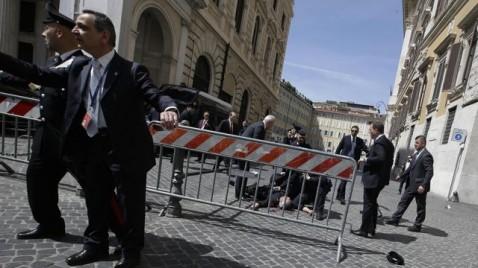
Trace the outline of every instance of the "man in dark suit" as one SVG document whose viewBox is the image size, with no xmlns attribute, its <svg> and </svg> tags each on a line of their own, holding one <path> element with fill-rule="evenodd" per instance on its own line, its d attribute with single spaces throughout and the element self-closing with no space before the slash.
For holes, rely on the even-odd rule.
<svg viewBox="0 0 478 268">
<path fill-rule="evenodd" d="M 228 118 L 221 121 L 217 127 L 216 131 L 229 134 L 236 135 L 238 134 L 239 128 L 236 121 L 237 121 L 237 114 L 234 112 L 230 112 Z M 216 168 L 219 169 L 220 164 L 223 160 L 227 169 L 229 169 L 230 161 L 221 157 L 218 157 L 217 161 L 213 168 L 215 170 Z"/>
<path fill-rule="evenodd" d="M 166 128 L 172 128 L 177 122 L 177 113 L 174 102 L 165 91 L 154 86 L 145 67 L 126 60 L 115 53 L 115 31 L 111 20 L 104 14 L 85 9 L 78 17 L 73 32 L 81 48 L 91 54 L 93 59 L 77 57 L 68 68 L 47 69 L 28 64 L 0 52 L 0 68 L 6 71 L 42 85 L 67 89 L 67 100 L 63 128 L 65 136 L 62 152 L 78 163 L 85 178 L 85 190 L 89 224 L 85 232 L 86 241 L 83 250 L 71 256 L 66 260 L 69 265 L 82 265 L 96 261 L 108 255 L 108 214 L 111 189 L 116 185 L 124 211 L 124 217 L 126 233 L 121 242 L 122 250 L 122 257 L 115 267 L 136 267 L 139 263 L 141 250 L 144 244 L 146 173 L 155 163 L 152 138 L 148 131 L 144 118 L 144 100 L 161 112 L 160 117 Z"/>
<path fill-rule="evenodd" d="M 367 147 L 364 142 L 360 137 L 357 137 L 359 130 L 358 126 L 352 126 L 351 131 L 351 135 L 347 135 L 343 137 L 338 146 L 335 152 L 337 154 L 353 157 L 357 161 L 359 160 L 361 155 L 362 151 L 368 152 Z M 345 197 L 347 181 L 341 181 L 337 191 L 337 195 L 336 199 L 339 200 L 342 205 L 345 205 Z"/>
<path fill-rule="evenodd" d="M 417 216 L 414 225 L 408 228 L 409 231 L 416 232 L 420 232 L 423 221 L 424 223 L 426 212 L 426 196 L 430 189 L 430 182 L 433 176 L 433 158 L 429 151 L 426 148 L 426 137 L 422 135 L 415 137 L 415 153 L 413 154 L 411 162 L 409 166 L 401 176 L 401 179 L 406 182 L 405 190 L 397 207 L 397 209 L 393 214 L 390 220 L 385 221 L 388 224 L 397 226 L 401 218 L 413 199 L 415 199 L 417 206 Z"/>
<path fill-rule="evenodd" d="M 373 237 L 375 233 L 377 219 L 378 205 L 377 200 L 381 190 L 387 185 L 389 184 L 391 169 L 393 164 L 394 146 L 384 135 L 384 125 L 380 122 L 372 122 L 369 129 L 371 137 L 374 141 L 371 147 L 365 162 L 362 178 L 364 189 L 362 219 L 362 223 L 360 229 L 352 230 L 353 234 L 365 237 Z"/>
<path fill-rule="evenodd" d="M 197 128 L 202 129 L 210 130 L 214 130 L 212 123 L 209 118 L 210 115 L 208 111 L 207 111 L 203 113 L 203 119 L 200 120 L 197 125 Z"/>
<path fill-rule="evenodd" d="M 255 139 L 264 140 L 267 130 L 272 128 L 276 118 L 272 115 L 267 115 L 263 121 L 256 122 L 248 126 L 241 136 Z M 236 199 L 239 199 L 241 195 L 241 188 L 243 193 L 246 189 L 247 183 L 247 177 L 245 178 L 237 176 L 234 184 L 235 188 L 235 195 Z M 242 170 L 249 170 L 250 167 L 249 164 L 244 161 L 239 161 L 239 168 Z"/>
<path fill-rule="evenodd" d="M 296 140 L 296 129 L 294 128 L 288 129 L 287 136 L 283 137 L 282 143 L 285 144 L 292 145 Z"/>
</svg>

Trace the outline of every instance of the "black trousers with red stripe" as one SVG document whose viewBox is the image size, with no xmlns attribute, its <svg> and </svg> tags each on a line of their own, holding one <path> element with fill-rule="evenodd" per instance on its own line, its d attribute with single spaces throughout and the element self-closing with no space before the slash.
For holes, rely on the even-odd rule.
<svg viewBox="0 0 478 268">
<path fill-rule="evenodd" d="M 85 189 L 85 179 L 82 175 L 79 166 L 73 161 L 61 159 L 60 155 L 58 131 L 47 124 L 39 124 L 33 140 L 32 152 L 27 171 L 27 187 L 28 199 L 33 217 L 39 224 L 38 228 L 48 231 L 58 231 L 65 228 L 65 224 L 58 206 L 58 191 L 59 183 L 68 171 L 72 174 L 82 188 Z M 110 209 L 109 208 L 110 219 L 108 225 L 110 229 L 120 241 L 124 232 L 122 215 L 123 213 L 116 195 L 112 192 L 111 198 L 109 203 Z"/>
</svg>

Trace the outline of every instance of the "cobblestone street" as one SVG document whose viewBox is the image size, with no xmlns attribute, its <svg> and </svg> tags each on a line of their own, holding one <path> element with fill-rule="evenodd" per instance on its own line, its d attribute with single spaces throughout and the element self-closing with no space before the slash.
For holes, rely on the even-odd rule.
<svg viewBox="0 0 478 268">
<path fill-rule="evenodd" d="M 150 192 L 147 200 L 157 204 L 150 213 L 147 213 L 146 240 L 142 267 L 328 267 L 335 266 L 336 247 L 334 243 L 337 233 L 307 226 L 190 202 L 183 201 L 184 217 L 179 219 L 159 216 L 159 212 L 166 199 Z M 457 203 L 451 203 L 451 209 L 445 209 L 447 203 L 441 198 L 429 194 L 428 201 L 427 217 L 422 233 L 412 233 L 406 230 L 415 217 L 415 204 L 411 205 L 399 227 L 387 226 L 380 222 L 375 239 L 360 238 L 350 234 L 349 229 L 359 227 L 362 195 L 361 183 L 357 183 L 353 196 L 348 222 L 344 236 L 345 258 L 338 267 L 381 267 L 394 266 L 387 262 L 385 254 L 393 249 L 403 256 L 407 267 L 478 267 L 478 258 L 473 252 L 478 251 L 478 207 Z M 35 227 L 36 223 L 32 219 L 27 200 L 25 183 L 20 175 L 16 178 L 0 177 L 0 262 L 3 267 L 68 267 L 63 259 L 81 249 L 81 235 L 86 223 L 86 213 L 83 200 L 72 191 L 60 190 L 60 204 L 67 226 L 68 236 L 61 241 L 41 240 L 24 241 L 15 239 L 15 234 L 19 231 Z M 382 193 L 380 198 L 381 210 L 385 217 L 392 214 L 399 199 L 397 192 L 398 185 L 394 181 Z M 112 258 L 86 267 L 111 267 L 113 263 Z M 218 176 L 219 181 L 216 186 L 219 194 L 226 184 L 225 177 Z M 343 206 L 334 203 L 333 211 L 340 217 Z M 190 190 L 194 192 L 194 183 L 189 183 Z M 156 177 L 153 170 L 150 179 Z M 203 178 L 213 177 L 207 174 Z"/>
</svg>

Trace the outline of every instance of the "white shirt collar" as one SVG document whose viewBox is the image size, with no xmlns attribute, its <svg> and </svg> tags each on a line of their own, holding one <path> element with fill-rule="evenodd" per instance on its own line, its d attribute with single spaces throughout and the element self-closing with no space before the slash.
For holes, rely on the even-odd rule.
<svg viewBox="0 0 478 268">
<path fill-rule="evenodd" d="M 378 140 L 383 136 L 385 135 L 383 134 L 381 134 L 375 138 L 374 141 L 374 142 Z"/>
<path fill-rule="evenodd" d="M 68 59 L 72 54 L 76 53 L 79 49 L 73 49 L 75 50 L 71 50 L 60 55 L 61 60 L 64 61 Z"/>
<path fill-rule="evenodd" d="M 115 50 L 113 48 L 112 50 L 104 55 L 97 59 L 103 68 L 102 67 L 103 71 L 105 67 L 110 63 L 113 58 L 115 54 Z"/>
</svg>

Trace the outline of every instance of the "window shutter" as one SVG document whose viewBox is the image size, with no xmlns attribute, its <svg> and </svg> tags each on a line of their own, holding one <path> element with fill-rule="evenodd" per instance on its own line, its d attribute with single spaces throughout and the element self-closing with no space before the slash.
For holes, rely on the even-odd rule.
<svg viewBox="0 0 478 268">
<path fill-rule="evenodd" d="M 453 45 L 452 45 L 451 49 L 450 58 L 448 62 L 448 65 L 442 90 L 444 91 L 450 89 L 451 89 L 452 85 L 455 80 L 457 73 L 457 68 L 456 68 L 459 63 L 459 54 L 461 47 L 461 43 L 457 43 Z"/>
</svg>

